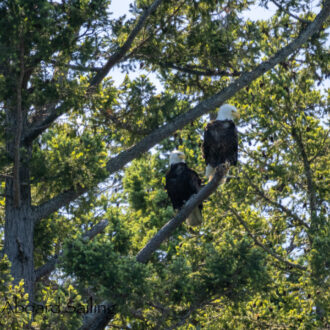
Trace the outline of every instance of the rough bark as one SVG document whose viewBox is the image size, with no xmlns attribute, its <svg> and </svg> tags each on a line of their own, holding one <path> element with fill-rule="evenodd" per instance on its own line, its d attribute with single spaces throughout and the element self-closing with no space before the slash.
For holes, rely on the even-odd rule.
<svg viewBox="0 0 330 330">
<path fill-rule="evenodd" d="M 29 169 L 26 162 L 23 159 L 19 170 L 20 183 L 19 187 L 20 191 L 21 201 L 20 207 L 16 207 L 14 199 L 14 183 L 12 178 L 6 178 L 6 188 L 5 192 L 6 196 L 5 217 L 5 233 L 4 252 L 8 257 L 11 263 L 11 273 L 14 278 L 14 283 L 18 283 L 22 278 L 24 281 L 25 290 L 29 295 L 29 300 L 33 302 L 34 296 L 34 290 L 35 276 L 34 271 L 33 248 L 34 226 L 34 222 L 32 217 L 30 204 L 31 200 L 29 181 Z M 31 149 L 27 148 L 25 156 L 31 152 Z"/>
<path fill-rule="evenodd" d="M 16 88 L 13 97 L 6 102 L 6 123 L 7 131 L 6 150 L 8 157 L 12 160 L 13 170 L 13 176 L 8 176 L 5 181 L 5 236 L 3 253 L 7 255 L 11 263 L 11 274 L 14 279 L 14 285 L 24 279 L 24 284 L 25 292 L 28 293 L 30 302 L 34 300 L 34 285 L 35 281 L 33 251 L 34 225 L 31 209 L 30 172 L 29 167 L 29 163 L 32 153 L 31 145 L 22 143 L 22 137 L 27 120 L 27 113 L 23 106 L 23 92 L 26 87 L 24 61 L 24 52 L 23 41 L 20 41 L 18 52 L 20 63 L 20 68 L 16 83 Z"/>
<path fill-rule="evenodd" d="M 16 93 L 17 93 L 16 98 L 16 123 L 14 153 L 13 181 L 13 193 L 14 203 L 15 207 L 20 207 L 21 203 L 20 188 L 20 148 L 23 125 L 22 106 L 22 87 L 24 75 L 24 48 L 23 41 L 21 38 L 20 43 L 20 47 L 19 51 L 20 55 L 20 71 L 19 76 L 17 80 Z"/>
</svg>

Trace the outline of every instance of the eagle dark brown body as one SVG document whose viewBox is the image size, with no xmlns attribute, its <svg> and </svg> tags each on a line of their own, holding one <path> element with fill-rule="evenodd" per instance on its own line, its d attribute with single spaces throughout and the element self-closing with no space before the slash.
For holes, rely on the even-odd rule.
<svg viewBox="0 0 330 330">
<path fill-rule="evenodd" d="M 206 128 L 204 132 L 204 141 L 202 147 L 202 151 L 207 165 L 209 165 L 213 168 L 215 168 L 219 165 L 224 163 L 227 161 L 232 165 L 237 165 L 238 149 L 238 139 L 237 130 L 235 124 L 232 120 L 216 120 L 209 123 Z"/>
<path fill-rule="evenodd" d="M 165 187 L 171 200 L 174 209 L 178 209 L 182 207 L 187 200 L 194 194 L 198 193 L 201 187 L 201 181 L 198 175 L 195 171 L 190 169 L 184 162 L 171 165 L 170 169 L 166 175 L 166 183 Z"/>
<path fill-rule="evenodd" d="M 166 175 L 166 183 L 165 187 L 167 191 L 171 201 L 174 209 L 180 209 L 189 199 L 192 195 L 197 193 L 201 188 L 201 181 L 197 173 L 193 170 L 188 167 L 184 162 L 182 162 L 171 165 L 170 169 Z M 202 217 L 201 212 L 202 208 L 202 204 L 200 204 L 199 207 L 194 210 L 188 218 L 188 224 L 192 226 L 200 225 L 202 221 Z"/>
</svg>

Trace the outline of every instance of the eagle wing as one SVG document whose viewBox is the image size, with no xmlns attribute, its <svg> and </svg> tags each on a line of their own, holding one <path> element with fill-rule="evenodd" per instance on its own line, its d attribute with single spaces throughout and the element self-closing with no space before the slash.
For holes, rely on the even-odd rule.
<svg viewBox="0 0 330 330">
<path fill-rule="evenodd" d="M 187 165 L 183 163 L 173 165 L 170 170 L 166 175 L 166 182 L 165 187 L 171 200 L 172 204 L 175 209 L 181 208 L 186 201 L 194 194 L 198 193 L 201 187 L 201 181 L 197 173 L 193 170 L 187 167 Z"/>
<path fill-rule="evenodd" d="M 201 182 L 201 178 L 200 180 L 199 176 L 194 170 L 190 169 L 189 168 L 190 172 L 190 181 L 189 179 L 190 187 L 192 188 L 190 188 L 193 193 L 194 194 L 198 193 L 202 187 Z M 203 208 L 203 204 L 202 202 L 199 206 L 200 210 L 201 209 Z"/>
<path fill-rule="evenodd" d="M 221 121 L 217 120 L 208 124 L 204 132 L 204 139 L 202 147 L 203 155 L 207 165 L 208 163 L 213 167 L 217 166 L 228 161 L 233 165 L 237 165 L 238 140 L 237 131 L 235 125 L 232 121 Z"/>
<path fill-rule="evenodd" d="M 190 169 L 189 168 L 190 173 L 189 171 L 190 178 L 189 180 L 191 191 L 193 191 L 193 193 L 198 193 L 201 188 L 201 180 L 198 175 L 194 170 Z"/>
</svg>

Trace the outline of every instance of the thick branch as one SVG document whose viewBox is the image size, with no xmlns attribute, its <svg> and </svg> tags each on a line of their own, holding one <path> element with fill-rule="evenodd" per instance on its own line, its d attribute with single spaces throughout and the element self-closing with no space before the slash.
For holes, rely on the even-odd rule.
<svg viewBox="0 0 330 330">
<path fill-rule="evenodd" d="M 290 268 L 295 268 L 301 270 L 306 270 L 306 267 L 296 264 L 290 262 L 274 252 L 260 242 L 258 240 L 252 233 L 243 219 L 234 209 L 230 208 L 230 211 L 234 214 L 236 218 L 241 224 L 245 229 L 248 234 L 253 240 L 255 244 L 259 246 L 276 259 L 285 264 Z"/>
<path fill-rule="evenodd" d="M 81 328 L 78 330 L 93 330 L 104 329 L 112 318 L 114 317 L 115 313 L 115 305 L 106 301 L 104 301 L 100 304 L 105 307 L 105 312 L 100 315 L 100 314 L 93 313 L 95 314 L 90 313 L 86 313 L 83 320 L 83 324 Z"/>
<path fill-rule="evenodd" d="M 80 196 L 87 191 L 87 188 L 81 188 L 77 187 L 79 188 L 68 190 L 62 193 L 42 204 L 37 207 L 33 207 L 32 209 L 34 221 L 36 222 L 48 216 L 62 207 L 68 204 Z"/>
<path fill-rule="evenodd" d="M 119 62 L 130 48 L 134 40 L 143 27 L 147 19 L 157 8 L 161 4 L 162 0 L 155 0 L 152 5 L 148 7 L 138 21 L 136 25 L 127 39 L 123 46 L 119 48 L 117 52 L 110 57 L 107 62 L 104 66 L 95 76 L 92 80 L 90 84 L 91 87 L 98 85 L 115 65 Z"/>
<path fill-rule="evenodd" d="M 116 156 L 108 161 L 107 166 L 108 174 L 111 175 L 124 167 L 127 163 L 140 156 L 154 146 L 172 134 L 177 130 L 182 128 L 199 117 L 213 110 L 235 94 L 240 90 L 282 61 L 293 52 L 304 44 L 308 39 L 312 35 L 322 26 L 322 24 L 329 15 L 330 11 L 330 0 L 327 0 L 323 8 L 312 23 L 310 23 L 304 31 L 291 43 L 276 53 L 273 57 L 257 66 L 252 72 L 245 73 L 222 91 L 207 99 L 201 102 L 195 107 L 188 112 L 178 116 L 171 122 L 155 130 L 150 134 L 144 138 L 134 146 Z M 74 200 L 87 190 L 82 190 L 81 193 L 72 190 L 54 198 L 58 201 L 56 207 L 50 209 L 51 213 L 43 212 L 43 216 L 47 216 L 64 205 Z M 43 209 L 46 210 L 48 203 L 44 203 Z M 71 200 L 65 195 L 71 193 Z M 34 210 L 40 214 L 39 207 Z M 51 200 L 49 203 L 53 204 Z"/>
<path fill-rule="evenodd" d="M 40 119 L 39 118 L 30 126 L 28 131 L 26 133 L 23 138 L 25 142 L 30 142 L 32 141 L 48 128 L 57 118 L 61 116 L 66 109 L 66 104 L 58 105 L 58 102 L 54 102 L 47 107 L 47 109 Z"/>
<path fill-rule="evenodd" d="M 146 263 L 150 259 L 151 255 L 161 244 L 165 239 L 169 237 L 174 230 L 187 218 L 194 208 L 198 205 L 209 196 L 217 187 L 220 182 L 225 176 L 228 171 L 228 166 L 223 165 L 218 168 L 214 177 L 211 182 L 210 182 L 199 191 L 198 194 L 192 196 L 185 204 L 176 216 L 172 219 L 160 229 L 157 233 L 138 254 L 136 258 L 137 262 Z"/>
<path fill-rule="evenodd" d="M 45 264 L 37 269 L 35 271 L 36 280 L 39 280 L 40 278 L 49 274 L 54 270 L 62 254 L 63 253 L 60 254 L 55 256 Z M 98 234 L 102 232 L 108 224 L 108 220 L 102 220 L 83 235 L 82 238 L 85 242 L 86 241 L 90 240 Z"/>
<path fill-rule="evenodd" d="M 109 223 L 108 220 L 102 220 L 97 224 L 95 225 L 82 236 L 82 239 L 87 242 L 88 241 L 94 238 L 95 236 L 103 231 Z"/>
<path fill-rule="evenodd" d="M 11 179 L 14 177 L 12 175 L 4 174 L 0 174 L 0 179 L 2 180 Z"/>
</svg>

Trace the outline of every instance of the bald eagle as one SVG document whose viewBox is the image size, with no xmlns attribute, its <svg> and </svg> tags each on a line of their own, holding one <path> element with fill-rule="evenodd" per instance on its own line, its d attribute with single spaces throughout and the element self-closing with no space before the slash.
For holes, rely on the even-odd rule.
<svg viewBox="0 0 330 330">
<path fill-rule="evenodd" d="M 185 203 L 192 195 L 197 193 L 201 188 L 201 181 L 197 173 L 188 167 L 185 162 L 185 156 L 181 151 L 176 150 L 171 153 L 170 158 L 170 169 L 166 175 L 166 183 L 165 187 L 172 203 L 174 209 L 180 209 Z M 201 224 L 203 219 L 201 212 L 202 208 L 202 204 L 198 205 L 187 218 L 187 223 L 191 226 L 196 226 Z"/>
<path fill-rule="evenodd" d="M 235 107 L 226 103 L 225 105 L 221 106 L 216 120 L 210 122 L 206 127 L 204 133 L 204 139 L 202 147 L 203 155 L 207 166 L 205 175 L 211 180 L 215 172 L 215 168 L 219 165 L 224 163 L 227 161 L 231 165 L 237 165 L 238 149 L 238 141 L 237 130 L 234 121 L 234 117 L 238 118 L 239 116 Z"/>
</svg>

